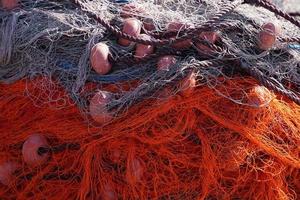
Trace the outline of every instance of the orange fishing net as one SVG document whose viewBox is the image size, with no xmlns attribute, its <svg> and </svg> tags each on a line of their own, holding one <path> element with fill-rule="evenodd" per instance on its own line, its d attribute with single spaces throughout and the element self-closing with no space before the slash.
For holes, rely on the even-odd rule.
<svg viewBox="0 0 300 200">
<path fill-rule="evenodd" d="M 0 163 L 13 162 L 17 164 L 16 170 L 10 176 L 8 185 L 0 185 L 0 193 L 1 199 L 153 199 L 293 199 L 300 198 L 300 107 L 291 102 L 283 101 L 251 79 L 234 78 L 223 81 L 223 86 L 218 88 L 218 92 L 207 87 L 198 87 L 189 95 L 177 94 L 166 101 L 152 100 L 144 101 L 132 107 L 122 116 L 103 128 L 88 126 L 77 107 L 67 98 L 62 89 L 52 95 L 53 99 L 64 96 L 63 103 L 54 100 L 46 104 L 42 104 L 43 94 L 49 98 L 49 92 L 34 88 L 42 79 L 37 79 L 29 82 L 21 81 L 11 85 L 0 85 L 0 134 Z M 22 156 L 22 145 L 29 136 L 38 133 L 44 135 L 51 147 L 65 146 L 59 150 L 51 152 L 47 162 L 37 167 L 31 167 L 24 163 Z M 247 99 L 243 94 L 244 102 L 250 102 L 256 106 L 240 105 L 219 94 L 220 91 L 238 99 L 242 91 L 247 91 Z M 60 88 L 54 82 L 53 87 Z M 34 100 L 32 96 L 39 97 Z"/>
</svg>

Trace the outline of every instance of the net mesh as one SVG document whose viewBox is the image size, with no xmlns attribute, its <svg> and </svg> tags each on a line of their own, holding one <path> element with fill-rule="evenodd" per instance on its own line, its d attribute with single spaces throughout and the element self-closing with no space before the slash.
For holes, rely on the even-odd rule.
<svg viewBox="0 0 300 200">
<path fill-rule="evenodd" d="M 173 81 L 188 68 L 194 68 L 198 78 L 204 78 L 203 82 L 213 88 L 218 84 L 214 81 L 220 77 L 227 77 L 234 70 L 230 61 L 234 58 L 239 58 L 250 67 L 258 68 L 266 76 L 272 77 L 281 89 L 285 84 L 294 85 L 288 89 L 299 95 L 299 53 L 295 50 L 289 49 L 286 43 L 278 42 L 272 50 L 265 52 L 258 51 L 256 47 L 257 43 L 257 34 L 262 24 L 271 21 L 276 21 L 283 30 L 282 37 L 295 37 L 299 35 L 299 29 L 286 20 L 276 19 L 275 15 L 265 9 L 247 4 L 238 6 L 235 10 L 223 16 L 212 30 L 218 31 L 221 39 L 220 49 L 211 55 L 207 55 L 203 52 L 197 53 L 199 49 L 195 46 L 180 54 L 176 67 L 172 68 L 172 72 L 163 75 L 155 70 L 155 59 L 149 59 L 140 63 L 131 63 L 134 51 L 134 46 L 124 47 L 117 44 L 117 38 L 87 14 L 79 9 L 70 1 L 22 1 L 18 12 L 1 12 L 1 62 L 0 80 L 5 83 L 10 83 L 25 77 L 33 78 L 39 75 L 56 78 L 83 111 L 86 107 L 86 102 L 90 92 L 83 90 L 87 81 L 96 83 L 98 89 L 102 89 L 106 83 L 117 85 L 122 85 L 126 82 L 137 81 L 139 85 L 148 85 L 141 93 L 138 87 L 133 87 L 128 91 L 124 91 L 122 87 L 114 93 L 123 98 L 113 103 L 112 107 L 119 111 L 142 99 L 155 97 L 154 92 L 167 83 Z M 162 35 L 170 22 L 178 22 L 200 26 L 210 20 L 224 6 L 230 2 L 216 1 L 201 2 L 195 1 L 134 1 L 135 9 L 125 9 L 120 4 L 105 0 L 107 1 L 80 1 L 85 9 L 109 22 L 114 26 L 121 30 L 124 13 L 130 16 L 134 16 L 142 21 L 151 22 L 155 28 L 154 32 L 148 34 Z M 109 45 L 114 66 L 112 72 L 107 75 L 98 75 L 91 69 L 89 57 L 92 46 L 99 42 L 104 42 Z M 219 61 L 209 68 L 199 66 L 199 61 Z M 156 45 L 157 53 L 169 46 L 165 44 L 162 48 Z M 222 29 L 218 28 L 220 23 L 225 24 Z M 179 90 L 174 90 L 171 95 Z M 44 83 L 41 87 L 47 87 Z M 181 37 L 179 32 L 177 37 Z"/>
<path fill-rule="evenodd" d="M 296 25 L 264 8 L 240 1 L 158 0 L 136 0 L 134 9 L 124 9 L 125 5 L 115 1 L 40 1 L 23 0 L 19 2 L 19 7 L 11 11 L 0 10 L 0 129 L 2 135 L 0 139 L 0 180 L 3 184 L 3 163 L 17 163 L 15 169 L 9 176 L 9 185 L 0 185 L 0 199 L 197 199 L 297 199 L 300 195 L 300 131 L 300 107 L 287 96 L 299 97 L 300 77 L 300 54 L 298 48 L 300 29 Z M 137 18 L 144 23 L 142 31 L 152 37 L 156 52 L 148 59 L 134 60 L 135 44 L 125 47 L 118 44 L 116 34 L 93 18 L 93 14 L 107 22 L 117 31 L 121 31 L 125 15 Z M 34 133 L 45 136 L 50 147 L 47 151 L 49 158 L 45 163 L 36 167 L 29 167 L 22 157 L 22 144 Z M 199 39 L 199 34 L 189 38 L 193 41 L 192 47 L 184 50 L 174 49 L 170 41 L 183 38 L 193 30 L 185 27 L 175 33 L 165 32 L 170 22 L 179 22 L 190 27 L 204 27 L 205 31 L 216 32 L 219 38 L 215 44 Z M 112 121 L 102 124 L 96 123 L 90 116 L 89 104 L 92 97 L 99 90 L 108 92 L 113 97 L 106 107 L 113 117 Z M 102 41 L 109 46 L 112 71 L 105 75 L 99 75 L 90 67 L 90 57 L 92 46 Z M 272 22 L 282 27 L 282 31 L 273 47 L 266 51 L 258 49 L 257 37 L 262 24 Z M 168 71 L 156 70 L 157 60 L 163 55 L 174 55 L 177 61 Z M 257 78 L 248 72 L 254 69 L 262 75 Z M 149 24 L 153 26 L 153 30 L 146 30 Z M 159 40 L 166 42 L 161 46 Z"/>
<path fill-rule="evenodd" d="M 3 161 L 12 160 L 20 164 L 23 168 L 18 168 L 9 187 L 1 187 L 1 197 L 25 199 L 55 199 L 59 198 L 72 199 L 96 199 L 100 198 L 115 199 L 163 199 L 167 198 L 182 199 L 221 199 L 225 198 L 258 199 L 296 199 L 299 194 L 299 125 L 299 117 L 300 107 L 293 103 L 289 103 L 276 99 L 274 94 L 258 85 L 253 79 L 236 78 L 224 81 L 228 93 L 238 98 L 241 94 L 236 92 L 235 87 L 228 91 L 231 85 L 237 85 L 247 93 L 250 100 L 265 103 L 263 107 L 252 107 L 245 105 L 239 105 L 217 94 L 208 87 L 197 88 L 190 96 L 176 95 L 166 101 L 149 100 L 131 107 L 126 114 L 100 130 L 92 125 L 88 130 L 77 107 L 73 105 L 55 109 L 46 105 L 38 107 L 23 94 L 26 88 L 37 95 L 42 91 L 33 87 L 42 80 L 33 80 L 29 83 L 21 81 L 9 86 L 1 86 L 2 95 L 1 100 L 1 131 L 3 136 L 1 140 L 1 157 Z M 65 148 L 58 151 L 54 149 L 48 162 L 36 168 L 30 168 L 22 160 L 20 149 L 23 143 L 33 131 L 47 137 L 50 146 L 54 148 L 63 144 L 68 144 Z M 263 91 L 264 97 L 260 96 Z"/>
</svg>

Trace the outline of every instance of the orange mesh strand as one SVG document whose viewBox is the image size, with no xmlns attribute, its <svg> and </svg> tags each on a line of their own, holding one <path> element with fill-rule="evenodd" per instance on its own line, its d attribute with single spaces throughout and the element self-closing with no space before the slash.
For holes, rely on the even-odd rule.
<svg viewBox="0 0 300 200">
<path fill-rule="evenodd" d="M 264 107 L 254 107 L 237 104 L 219 94 L 214 90 L 207 87 L 196 88 L 193 93 L 186 95 L 179 94 L 163 102 L 148 100 L 134 106 L 125 114 L 103 128 L 91 127 L 70 99 L 65 99 L 65 105 L 55 109 L 52 103 L 43 104 L 43 93 L 48 93 L 35 87 L 43 78 L 29 82 L 19 81 L 13 85 L 0 85 L 0 131 L 2 135 L 0 142 L 1 163 L 10 160 L 17 162 L 20 166 L 9 186 L 0 185 L 0 199 L 164 199 L 298 199 L 300 188 L 300 157 L 300 107 L 290 102 L 286 102 L 276 99 L 274 94 L 270 94 L 271 101 Z M 49 161 L 43 165 L 33 169 L 27 166 L 22 160 L 21 150 L 23 142 L 33 133 L 39 133 L 46 136 L 51 146 L 67 143 L 80 143 L 80 150 L 68 150 L 58 153 L 52 153 Z M 250 90 L 258 84 L 251 79 L 235 78 L 231 80 L 222 81 L 224 85 L 217 88 L 219 92 L 237 98 L 242 95 L 241 91 L 247 91 L 248 99 L 256 95 Z M 67 95 L 56 84 L 58 98 Z M 29 98 L 24 91 L 29 91 L 36 99 Z"/>
</svg>

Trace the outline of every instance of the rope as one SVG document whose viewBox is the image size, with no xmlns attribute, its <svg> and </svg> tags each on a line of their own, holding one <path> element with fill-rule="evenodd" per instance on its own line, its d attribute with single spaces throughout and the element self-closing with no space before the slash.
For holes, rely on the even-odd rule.
<svg viewBox="0 0 300 200">
<path fill-rule="evenodd" d="M 292 12 L 287 14 L 291 15 L 290 16 L 296 17 L 300 17 L 300 12 Z"/>
<path fill-rule="evenodd" d="M 152 39 L 146 39 L 139 37 L 135 37 L 127 34 L 110 25 L 109 22 L 106 21 L 99 16 L 89 11 L 88 10 L 79 0 L 72 0 L 73 3 L 78 6 L 81 10 L 85 12 L 92 18 L 93 18 L 102 25 L 108 30 L 112 33 L 118 37 L 119 37 L 135 42 L 147 45 L 156 45 L 160 46 L 168 44 L 172 44 L 176 42 L 179 42 L 196 37 L 197 37 L 199 33 L 205 30 L 210 29 L 211 29 L 212 24 L 214 24 L 220 21 L 222 17 L 230 12 L 238 6 L 242 4 L 243 0 L 237 0 L 231 3 L 225 4 L 219 12 L 215 14 L 216 15 L 202 25 L 196 28 L 191 28 L 189 33 L 179 38 L 161 39 L 163 40 L 151 38 Z"/>
<path fill-rule="evenodd" d="M 273 4 L 264 0 L 245 0 L 245 3 L 258 5 L 259 6 L 263 7 L 268 10 L 284 18 L 289 21 L 295 25 L 299 28 L 300 28 L 300 21 L 295 18 L 296 17 L 291 16 L 287 13 L 283 11 L 278 8 Z"/>
<path fill-rule="evenodd" d="M 137 59 L 137 60 L 132 58 L 132 56 L 127 56 L 117 59 L 112 62 L 114 62 L 114 66 L 117 66 L 124 67 L 124 64 L 128 66 L 135 65 L 135 64 L 139 64 L 147 62 L 150 60 L 156 59 L 160 57 L 160 56 L 167 55 L 173 55 L 180 56 L 183 54 L 178 50 L 177 50 L 170 48 L 163 48 L 154 53 L 143 58 Z"/>
<path fill-rule="evenodd" d="M 300 43 L 300 37 L 278 37 L 278 41 L 283 42 L 291 43 L 295 42 Z"/>
<path fill-rule="evenodd" d="M 238 24 L 234 24 L 231 22 L 220 22 L 222 23 L 212 24 L 211 23 L 211 27 L 207 27 L 207 29 L 202 29 L 204 30 L 199 29 L 199 33 L 201 31 L 210 31 L 226 29 L 238 26 Z M 163 39 L 174 37 L 178 35 L 178 31 L 173 30 L 171 31 L 161 32 L 157 33 L 149 32 L 148 31 L 145 33 L 157 39 Z M 187 33 L 195 30 L 195 28 L 194 28 L 188 27 L 190 28 L 182 28 L 179 33 L 181 33 L 183 36 L 183 33 Z"/>
<path fill-rule="evenodd" d="M 296 19 L 288 14 L 282 11 L 272 4 L 267 2 L 263 0 L 246 0 L 244 1 L 240 0 L 234 1 L 230 3 L 225 4 L 220 11 L 202 25 L 198 27 L 184 29 L 183 36 L 178 38 L 158 39 L 153 38 L 147 39 L 131 36 L 123 32 L 112 26 L 107 22 L 103 19 L 97 15 L 91 12 L 78 0 L 73 0 L 72 2 L 102 25 L 108 30 L 118 37 L 119 37 L 135 42 L 147 45 L 156 45 L 160 46 L 164 45 L 168 45 L 188 39 L 196 38 L 201 31 L 211 29 L 212 25 L 223 28 L 231 27 L 233 24 L 225 23 L 220 23 L 222 17 L 230 12 L 238 6 L 244 2 L 246 3 L 259 5 L 269 10 L 291 22 L 300 28 L 300 22 Z M 262 72 L 254 68 L 244 67 L 249 74 L 256 79 L 263 85 L 274 91 L 283 95 L 287 97 L 295 102 L 300 105 L 300 100 L 298 96 L 292 92 L 289 92 L 280 88 L 275 85 L 264 76 Z M 121 63 L 134 64 L 138 62 L 144 62 L 150 59 L 154 59 L 161 55 L 161 53 L 156 53 L 145 58 L 137 61 L 129 61 L 132 60 L 126 57 L 121 60 L 117 61 Z M 288 38 L 284 38 L 280 37 L 278 41 L 285 42 L 299 42 L 300 38 L 296 37 Z M 220 47 L 210 44 L 206 44 L 213 48 L 213 50 L 219 52 L 223 50 Z M 165 37 L 171 37 L 174 32 L 170 32 L 162 36 Z M 110 109 L 114 108 L 117 105 L 110 105 Z M 157 87 L 153 87 L 151 90 L 152 92 Z M 156 37 L 159 37 L 158 33 Z M 206 61 L 204 62 L 207 65 Z"/>
<path fill-rule="evenodd" d="M 244 70 L 250 75 L 261 83 L 261 84 L 269 89 L 286 97 L 293 101 L 299 105 L 300 105 L 300 99 L 296 94 L 291 91 L 285 90 L 287 89 L 282 89 L 277 86 L 268 79 L 261 71 L 254 67 L 247 66 L 243 61 L 241 64 L 241 65 Z"/>
<path fill-rule="evenodd" d="M 108 110 L 111 111 L 121 106 L 125 106 L 129 107 L 130 106 L 138 103 L 142 101 L 143 100 L 142 96 L 143 97 L 160 89 L 167 85 L 175 83 L 187 76 L 194 68 L 201 68 L 199 67 L 207 68 L 212 67 L 218 63 L 215 61 L 209 61 L 205 60 L 198 63 L 197 66 L 191 66 L 191 68 L 187 68 L 179 71 L 177 70 L 166 72 L 168 74 L 161 73 L 157 75 L 160 76 L 169 76 L 168 81 L 163 82 L 160 84 L 155 83 L 147 84 L 140 85 L 140 92 L 136 94 L 135 93 L 133 98 L 129 98 L 132 101 L 125 103 L 123 102 L 127 102 L 119 99 L 115 101 L 113 101 L 109 104 L 107 106 Z M 128 98 L 129 97 L 125 95 L 121 98 L 128 99 Z"/>
</svg>

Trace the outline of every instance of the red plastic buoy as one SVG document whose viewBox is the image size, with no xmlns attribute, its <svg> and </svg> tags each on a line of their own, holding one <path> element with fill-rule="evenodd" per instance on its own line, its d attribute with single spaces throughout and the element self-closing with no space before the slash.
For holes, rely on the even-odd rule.
<svg viewBox="0 0 300 200">
<path fill-rule="evenodd" d="M 145 18 L 143 21 L 143 25 L 146 30 L 149 31 L 154 31 L 156 28 L 154 24 L 154 23 L 153 19 L 149 18 Z"/>
<path fill-rule="evenodd" d="M 168 24 L 167 29 L 169 31 L 176 31 L 180 32 L 183 29 L 189 28 L 193 26 L 190 24 L 184 24 L 180 22 L 172 22 Z M 192 40 L 190 39 L 188 39 L 186 40 L 174 43 L 172 46 L 177 49 L 187 49 L 191 47 L 192 45 Z"/>
<path fill-rule="evenodd" d="M 160 57 L 158 61 L 157 66 L 158 70 L 164 70 L 168 71 L 170 68 L 170 66 L 176 63 L 176 58 L 174 56 L 168 55 L 166 56 Z"/>
<path fill-rule="evenodd" d="M 262 86 L 256 86 L 251 89 L 249 94 L 248 97 L 248 104 L 253 105 L 251 106 L 259 107 L 268 106 L 269 102 L 274 98 L 274 96 L 266 87 Z"/>
<path fill-rule="evenodd" d="M 129 3 L 124 5 L 123 5 L 121 10 L 120 15 L 122 18 L 129 18 L 141 16 L 145 11 L 144 10 L 141 6 L 136 3 Z"/>
<path fill-rule="evenodd" d="M 134 158 L 129 164 L 129 168 L 128 168 L 130 176 L 128 177 L 128 181 L 131 182 L 140 182 L 142 179 L 144 171 L 144 169 L 140 160 L 136 158 Z"/>
<path fill-rule="evenodd" d="M 38 151 L 40 147 L 48 147 L 48 143 L 46 139 L 43 135 L 39 134 L 32 134 L 34 135 L 30 135 L 24 143 L 22 148 L 22 152 L 23 158 L 25 162 L 26 163 L 32 167 L 34 167 L 42 164 L 46 162 L 48 159 L 50 155 L 50 153 L 48 152 L 41 154 L 40 155 Z"/>
<path fill-rule="evenodd" d="M 151 45 L 138 44 L 136 45 L 135 58 L 137 59 L 141 59 L 153 53 L 154 49 L 155 48 Z M 141 34 L 140 36 L 145 39 L 151 39 L 151 37 L 150 36 L 145 34 Z"/>
<path fill-rule="evenodd" d="M 194 72 L 190 72 L 185 79 L 183 79 L 180 83 L 180 87 L 181 85 L 182 92 L 184 96 L 188 96 L 191 95 L 191 94 L 196 86 L 197 83 L 196 78 L 196 74 Z"/>
<path fill-rule="evenodd" d="M 259 32 L 258 37 L 258 47 L 263 50 L 267 50 L 271 48 L 272 48 L 276 41 L 277 36 L 281 33 L 281 28 L 278 24 L 272 23 L 267 23 L 262 26 L 262 30 Z"/>
<path fill-rule="evenodd" d="M 209 43 L 214 44 L 219 38 L 219 36 L 217 32 L 203 32 L 199 35 L 199 39 L 206 41 Z M 211 54 L 213 50 L 209 47 L 201 43 L 196 43 L 197 50 L 201 53 L 210 54 Z"/>
<path fill-rule="evenodd" d="M 124 20 L 123 28 L 123 32 L 131 36 L 135 36 L 136 37 L 140 35 L 141 29 L 141 25 L 142 23 L 138 20 L 134 18 L 128 18 Z M 132 42 L 123 38 L 120 38 L 118 42 L 119 42 L 120 45 L 124 46 L 128 46 L 132 44 Z"/>
<path fill-rule="evenodd" d="M 92 48 L 90 58 L 92 68 L 99 74 L 101 75 L 105 75 L 106 74 L 111 70 L 112 66 L 109 61 L 108 59 L 109 53 L 109 47 L 104 43 L 98 43 Z"/>
<path fill-rule="evenodd" d="M 118 199 L 116 194 L 112 187 L 108 182 L 104 187 L 102 193 L 101 197 L 103 197 L 100 199 L 105 200 L 116 200 Z"/>
<path fill-rule="evenodd" d="M 122 158 L 121 151 L 117 149 L 114 149 L 112 152 L 111 157 L 111 161 L 114 163 L 119 163 L 120 162 Z"/>
<path fill-rule="evenodd" d="M 12 182 L 13 178 L 13 173 L 17 170 L 18 164 L 12 161 L 6 161 L 8 162 L 4 162 L 0 164 L 0 183 L 2 183 L 2 184 L 7 186 L 8 185 Z"/>
<path fill-rule="evenodd" d="M 11 10 L 18 7 L 19 5 L 19 0 L 1 0 L 0 3 L 1 1 L 1 5 L 4 9 Z"/>
<path fill-rule="evenodd" d="M 108 112 L 106 106 L 109 102 L 111 99 L 111 94 L 105 91 L 98 91 L 92 98 L 90 101 L 89 109 L 91 117 L 97 122 L 102 124 L 105 123 L 106 123 L 112 119 L 112 115 Z"/>
</svg>

